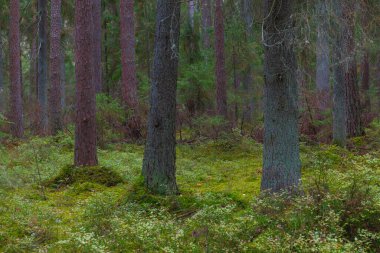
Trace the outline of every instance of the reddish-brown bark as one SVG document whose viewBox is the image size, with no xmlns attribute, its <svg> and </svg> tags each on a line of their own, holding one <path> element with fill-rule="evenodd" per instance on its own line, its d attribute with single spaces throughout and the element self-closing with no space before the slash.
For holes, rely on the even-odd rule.
<svg viewBox="0 0 380 253">
<path fill-rule="evenodd" d="M 120 0 L 120 11 L 121 33 L 121 41 L 122 63 L 122 78 L 123 98 L 127 106 L 132 109 L 136 109 L 138 101 L 137 96 L 137 87 L 135 55 L 135 32 L 134 9 L 134 0 Z"/>
<path fill-rule="evenodd" d="M 51 0 L 51 12 L 50 53 L 50 78 L 49 101 L 49 127 L 50 133 L 54 135 L 62 129 L 61 106 L 61 27 L 62 29 L 61 21 L 61 0 Z"/>
<path fill-rule="evenodd" d="M 75 144 L 75 157 L 74 162 L 76 166 L 94 166 L 98 164 L 96 148 L 96 104 L 95 99 L 96 91 L 93 79 L 93 70 L 93 40 L 88 38 L 92 38 L 93 32 L 92 7 L 92 0 L 75 0 L 75 58 L 76 66 L 75 70 L 76 76 L 76 109 Z"/>
<path fill-rule="evenodd" d="M 10 28 L 9 32 L 10 62 L 10 106 L 9 119 L 11 123 L 11 132 L 14 137 L 19 137 L 19 138 L 23 136 L 23 124 L 22 91 L 21 75 L 20 44 L 20 29 L 19 31 L 20 9 L 19 11 L 20 5 L 19 0 L 10 0 Z"/>
<path fill-rule="evenodd" d="M 217 112 L 219 115 L 227 117 L 227 87 L 225 66 L 224 43 L 225 43 L 224 34 L 224 25 L 222 4 L 222 0 L 216 0 L 215 19 L 215 45 L 216 65 L 215 69 L 216 75 L 216 92 Z"/>
<path fill-rule="evenodd" d="M 93 48 L 94 66 L 94 74 L 93 79 L 97 93 L 101 92 L 102 88 L 102 77 L 101 54 L 102 49 L 101 44 L 102 35 L 101 10 L 101 0 L 92 0 L 93 6 L 92 5 L 93 29 L 93 43 L 94 50 Z"/>
</svg>

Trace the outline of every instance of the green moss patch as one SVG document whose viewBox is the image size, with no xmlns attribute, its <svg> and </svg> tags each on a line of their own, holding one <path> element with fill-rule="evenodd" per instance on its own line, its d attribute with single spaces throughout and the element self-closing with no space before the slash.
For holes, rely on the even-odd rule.
<svg viewBox="0 0 380 253">
<path fill-rule="evenodd" d="M 58 175 L 50 180 L 46 181 L 45 186 L 55 188 L 60 188 L 71 185 L 75 184 L 79 184 L 88 182 L 106 186 L 109 187 L 115 186 L 120 183 L 123 183 L 123 178 L 116 172 L 111 169 L 104 167 L 97 166 L 95 167 L 83 167 L 67 166 L 62 168 Z"/>
</svg>

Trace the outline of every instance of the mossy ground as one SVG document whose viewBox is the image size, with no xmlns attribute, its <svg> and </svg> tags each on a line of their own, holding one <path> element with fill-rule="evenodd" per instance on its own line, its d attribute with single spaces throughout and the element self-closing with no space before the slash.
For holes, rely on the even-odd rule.
<svg viewBox="0 0 380 253">
<path fill-rule="evenodd" d="M 63 134 L 56 138 L 36 138 L 17 145 L 4 145 L 0 147 L 0 252 L 372 252 L 379 250 L 380 238 L 376 226 L 380 224 L 380 168 L 379 149 L 368 148 L 366 154 L 357 151 L 349 152 L 336 147 L 325 145 L 311 147 L 302 144 L 303 180 L 305 195 L 290 201 L 284 196 L 260 198 L 259 194 L 262 160 L 262 145 L 243 137 L 232 144 L 225 141 L 208 141 L 191 145 L 179 144 L 177 150 L 177 178 L 181 194 L 173 197 L 154 196 L 143 189 L 140 174 L 143 155 L 143 146 L 130 144 L 113 144 L 99 151 L 100 170 L 112 171 L 112 185 L 96 177 L 86 181 L 83 177 L 85 173 L 61 186 L 64 173 L 72 170 L 72 137 Z M 53 182 L 56 187 L 46 187 L 46 181 Z M 370 145 L 368 140 L 360 140 L 361 145 Z M 345 210 L 352 205 L 352 210 Z"/>
</svg>

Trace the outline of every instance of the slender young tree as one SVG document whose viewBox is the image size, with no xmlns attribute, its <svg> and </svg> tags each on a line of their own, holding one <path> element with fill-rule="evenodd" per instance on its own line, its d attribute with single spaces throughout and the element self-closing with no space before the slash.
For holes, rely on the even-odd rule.
<svg viewBox="0 0 380 253">
<path fill-rule="evenodd" d="M 316 84 L 319 95 L 319 106 L 322 110 L 326 109 L 329 103 L 330 81 L 330 51 L 328 31 L 329 19 L 327 0 L 318 0 L 317 3 L 316 9 L 318 25 L 317 26 L 317 44 L 316 49 L 317 63 L 316 74 Z"/>
<path fill-rule="evenodd" d="M 334 27 L 332 35 L 334 39 L 333 48 L 333 62 L 335 62 L 334 67 L 334 77 L 333 100 L 333 142 L 340 146 L 345 147 L 347 143 L 347 112 L 346 93 L 346 89 L 344 79 L 344 54 L 342 49 L 344 44 L 344 32 L 342 19 L 343 15 L 343 8 L 341 0 L 333 0 L 333 7 L 335 20 L 334 21 Z"/>
<path fill-rule="evenodd" d="M 194 24 L 195 8 L 195 1 L 193 0 L 189 0 L 188 6 L 188 10 L 190 23 L 192 29 L 194 29 Z"/>
<path fill-rule="evenodd" d="M 48 67 L 47 60 L 47 25 L 47 0 L 38 0 L 38 65 L 37 63 L 38 69 L 37 79 L 38 83 L 38 89 L 39 113 L 39 131 L 44 134 L 46 132 L 48 124 L 47 107 L 47 82 L 48 76 L 47 71 Z"/>
<path fill-rule="evenodd" d="M 49 101 L 49 129 L 51 134 L 56 135 L 62 128 L 62 119 L 61 96 L 61 31 L 62 27 L 61 8 L 61 0 L 51 0 L 51 15 L 50 48 L 50 78 Z"/>
<path fill-rule="evenodd" d="M 21 52 L 20 45 L 20 4 L 19 0 L 10 0 L 10 19 L 9 40 L 10 72 L 10 106 L 9 119 L 11 123 L 11 132 L 14 137 L 22 138 L 23 134 L 23 118 L 22 95 L 21 70 L 21 61 L 20 56 Z"/>
<path fill-rule="evenodd" d="M 298 114 L 298 91 L 296 77 L 297 64 L 293 48 L 294 48 L 292 10 L 295 0 L 289 0 L 278 1 L 274 0 L 264 0 L 264 17 L 266 17 L 263 24 L 265 56 L 264 71 L 265 78 L 264 97 L 264 128 L 265 130 L 264 137 L 263 171 L 261 187 L 261 191 L 277 192 L 285 190 L 288 191 L 296 191 L 300 184 L 301 174 L 300 167 L 301 169 L 299 150 Z"/>
<path fill-rule="evenodd" d="M 222 116 L 227 117 L 227 86 L 225 64 L 225 57 L 224 50 L 225 48 L 224 29 L 223 11 L 222 4 L 223 4 L 222 0 L 216 0 L 215 15 L 215 45 L 216 65 L 215 69 L 216 77 L 216 95 L 217 109 L 217 113 Z"/>
<path fill-rule="evenodd" d="M 369 94 L 370 86 L 370 75 L 369 52 L 367 39 L 364 39 L 364 54 L 362 59 L 361 70 L 362 79 L 361 86 L 364 95 L 363 108 L 366 112 L 370 112 L 371 110 L 371 103 Z M 366 38 L 369 34 L 368 35 L 369 27 L 369 19 L 368 15 L 369 11 L 369 4 L 368 0 L 363 0 L 361 3 L 361 18 L 362 28 L 364 32 L 364 37 Z"/>
<path fill-rule="evenodd" d="M 98 164 L 96 145 L 96 104 L 95 100 L 96 92 L 96 88 L 93 79 L 93 42 L 92 38 L 93 34 L 92 5 L 92 0 L 75 0 L 75 63 L 76 85 L 76 97 L 75 142 L 75 147 L 74 164 L 77 166 L 94 166 Z"/>
<path fill-rule="evenodd" d="M 123 97 L 126 104 L 130 109 L 137 109 L 137 105 L 138 101 L 137 96 L 137 86 L 135 54 L 135 31 L 134 8 L 134 0 L 120 0 L 120 11 L 121 33 L 122 71 L 122 79 Z"/>
<path fill-rule="evenodd" d="M 102 48 L 101 44 L 102 38 L 102 30 L 101 15 L 102 11 L 101 0 L 92 0 L 93 6 L 92 6 L 93 28 L 93 43 L 94 50 L 93 48 L 94 66 L 94 73 L 93 80 L 96 88 L 96 92 L 98 93 L 102 91 L 102 68 L 101 64 L 102 56 L 101 57 Z"/>
<path fill-rule="evenodd" d="M 210 30 L 212 26 L 211 7 L 211 0 L 201 0 L 201 9 L 202 29 L 203 33 L 202 37 L 203 41 L 203 46 L 206 48 L 210 48 L 211 45 L 210 40 Z"/>
<path fill-rule="evenodd" d="M 178 56 L 180 25 L 180 1 L 176 0 L 157 0 L 157 7 L 155 43 L 150 104 L 151 105 L 148 117 L 148 124 L 147 139 L 144 156 L 143 167 L 143 174 L 147 188 L 154 193 L 169 195 L 178 194 L 178 188 L 176 182 L 176 167 L 175 163 L 176 157 L 175 149 L 176 143 L 175 133 L 176 113 L 176 93 L 178 69 Z"/>
</svg>

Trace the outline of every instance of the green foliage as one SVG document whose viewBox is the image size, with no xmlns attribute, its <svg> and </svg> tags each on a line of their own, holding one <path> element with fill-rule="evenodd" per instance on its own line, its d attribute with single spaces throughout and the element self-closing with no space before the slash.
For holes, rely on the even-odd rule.
<svg viewBox="0 0 380 253">
<path fill-rule="evenodd" d="M 97 131 L 98 143 L 102 146 L 107 142 L 111 142 L 122 139 L 124 131 L 124 127 L 127 117 L 126 109 L 116 100 L 102 93 L 97 95 L 96 101 L 97 105 L 97 115 L 96 113 Z"/>
<path fill-rule="evenodd" d="M 152 195 L 146 191 L 141 179 L 143 146 L 127 144 L 113 144 L 99 151 L 99 159 L 102 166 L 112 169 L 125 182 L 112 187 L 107 187 L 91 180 L 91 176 L 83 174 L 77 182 L 57 190 L 46 188 L 46 200 L 41 195 L 38 180 L 33 179 L 37 162 L 40 167 L 42 180 L 47 180 L 60 173 L 59 169 L 72 162 L 72 150 L 68 148 L 73 142 L 72 136 L 62 133 L 58 137 L 36 138 L 15 146 L 0 146 L 0 252 L 119 252 L 123 251 L 140 252 L 361 252 L 378 252 L 380 247 L 379 232 L 380 222 L 380 162 L 378 150 L 374 150 L 362 155 L 333 146 L 311 146 L 301 145 L 303 168 L 303 194 L 292 198 L 287 195 L 259 196 L 262 161 L 262 146 L 241 135 L 237 129 L 231 133 L 222 133 L 219 139 L 189 145 L 177 145 L 177 177 L 181 195 L 168 197 Z M 68 171 L 78 168 L 66 167 Z"/>
<path fill-rule="evenodd" d="M 82 167 L 66 166 L 61 170 L 57 176 L 50 180 L 48 180 L 44 185 L 55 188 L 59 188 L 79 183 L 83 183 L 87 182 L 96 183 L 102 185 L 108 186 L 108 187 L 116 185 L 123 182 L 121 176 L 111 169 L 103 167 Z"/>
</svg>

